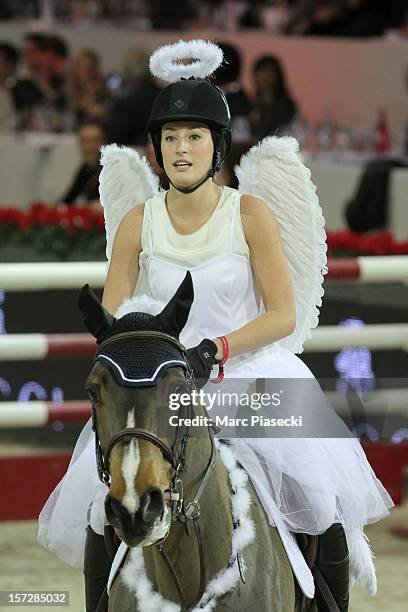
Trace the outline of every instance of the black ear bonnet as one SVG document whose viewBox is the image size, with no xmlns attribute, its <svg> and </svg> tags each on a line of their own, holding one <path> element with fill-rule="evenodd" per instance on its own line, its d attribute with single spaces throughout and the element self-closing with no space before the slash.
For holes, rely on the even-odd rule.
<svg viewBox="0 0 408 612">
<path fill-rule="evenodd" d="M 188 271 L 186 276 L 174 295 L 160 314 L 154 315 L 141 312 L 131 312 L 118 319 L 112 316 L 102 305 L 90 287 L 86 284 L 79 294 L 79 307 L 84 316 L 84 322 L 88 329 L 96 338 L 99 348 L 93 361 L 102 361 L 108 366 L 119 385 L 132 387 L 156 385 L 163 369 L 178 366 L 188 370 L 184 348 L 178 342 L 179 335 L 187 321 L 194 295 L 191 275 Z M 160 332 L 168 336 L 158 338 L 139 336 L 131 332 Z"/>
</svg>

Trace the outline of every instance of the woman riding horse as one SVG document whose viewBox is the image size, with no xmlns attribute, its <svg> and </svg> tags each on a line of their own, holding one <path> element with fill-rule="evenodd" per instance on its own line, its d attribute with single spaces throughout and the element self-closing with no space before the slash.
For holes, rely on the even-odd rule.
<svg viewBox="0 0 408 612">
<path fill-rule="evenodd" d="M 285 249 L 297 248 L 296 244 L 283 244 L 280 226 L 269 205 L 261 198 L 217 185 L 214 179 L 231 147 L 231 126 L 229 109 L 224 94 L 203 76 L 196 78 L 193 61 L 190 75 L 165 87 L 156 98 L 147 128 L 153 144 L 157 161 L 169 180 L 170 188 L 133 207 L 122 219 L 116 233 L 103 296 L 103 306 L 114 315 L 126 297 L 144 295 L 166 304 L 189 269 L 192 276 L 195 297 L 187 323 L 179 338 L 188 349 L 188 359 L 197 382 L 201 387 L 208 382 L 213 367 L 222 364 L 226 376 L 271 379 L 315 379 L 306 365 L 279 341 L 293 335 L 302 321 L 297 320 L 296 289 L 293 285 Z M 272 504 L 279 509 L 282 519 L 292 531 L 319 535 L 318 559 L 320 570 L 331 590 L 341 612 L 348 610 L 349 564 L 348 545 L 356 534 L 363 547 L 362 527 L 388 514 L 392 501 L 372 471 L 357 439 L 260 438 L 231 439 L 231 447 L 250 476 L 268 516 Z M 88 529 L 85 568 L 90 568 L 90 558 L 95 565 L 92 571 L 86 571 L 88 610 L 93 610 L 109 567 L 101 536 Z M 321 295 L 312 285 L 305 301 L 315 305 Z M 268 489 L 256 487 L 258 482 L 265 482 L 265 470 L 268 474 Z M 296 200 L 296 184 L 290 184 L 292 199 Z M 311 261 L 301 261 L 306 270 L 314 265 Z M 293 203 L 288 202 L 288 225 Z M 299 233 L 299 244 L 305 238 Z"/>
</svg>

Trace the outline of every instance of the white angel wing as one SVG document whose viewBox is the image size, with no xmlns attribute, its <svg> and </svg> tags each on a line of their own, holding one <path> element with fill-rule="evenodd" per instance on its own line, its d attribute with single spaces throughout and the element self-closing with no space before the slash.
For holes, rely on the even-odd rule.
<svg viewBox="0 0 408 612">
<path fill-rule="evenodd" d="M 145 157 L 141 158 L 136 151 L 128 147 L 118 147 L 115 143 L 102 147 L 100 163 L 103 167 L 99 179 L 100 183 L 99 188 L 100 198 L 104 211 L 106 235 L 106 254 L 108 261 L 110 260 L 115 233 L 124 215 L 137 204 L 142 203 L 159 191 L 159 179 L 152 171 Z"/>
<path fill-rule="evenodd" d="M 261 197 L 268 205 L 277 219 L 292 279 L 296 305 L 296 328 L 292 334 L 275 343 L 295 353 L 302 353 L 304 341 L 311 337 L 311 330 L 318 326 L 319 308 L 322 304 L 323 288 L 323 275 L 327 273 L 327 249 L 323 215 L 316 193 L 316 188 L 310 178 L 310 171 L 301 162 L 297 139 L 290 137 L 267 137 L 243 156 L 235 171 L 239 181 L 239 192 Z"/>
</svg>

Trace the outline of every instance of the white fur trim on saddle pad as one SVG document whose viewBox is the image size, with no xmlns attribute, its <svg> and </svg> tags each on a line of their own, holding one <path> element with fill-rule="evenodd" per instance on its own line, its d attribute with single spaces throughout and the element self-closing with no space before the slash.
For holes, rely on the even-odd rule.
<svg viewBox="0 0 408 612">
<path fill-rule="evenodd" d="M 199 79 L 204 79 L 215 71 L 221 64 L 223 60 L 223 53 L 220 47 L 210 41 L 206 41 L 199 39 L 188 41 L 181 40 L 174 44 L 166 45 L 159 48 L 154 52 L 150 58 L 150 71 L 154 76 L 170 83 L 178 81 L 182 78 L 187 79 L 193 77 Z M 184 60 L 191 61 L 191 63 L 182 63 Z"/>
</svg>

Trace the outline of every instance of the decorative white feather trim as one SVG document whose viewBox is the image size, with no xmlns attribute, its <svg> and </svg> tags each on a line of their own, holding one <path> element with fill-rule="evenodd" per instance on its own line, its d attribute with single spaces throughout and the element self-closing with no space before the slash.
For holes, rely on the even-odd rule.
<svg viewBox="0 0 408 612">
<path fill-rule="evenodd" d="M 239 465 L 231 449 L 217 440 L 216 444 L 221 458 L 229 474 L 229 478 L 233 493 L 231 497 L 232 514 L 234 519 L 239 525 L 234 531 L 232 539 L 232 553 L 229 566 L 217 574 L 207 585 L 204 595 L 192 612 L 209 612 L 215 608 L 218 598 L 230 591 L 240 582 L 240 575 L 235 556 L 242 551 L 255 537 L 255 526 L 249 515 L 251 502 L 250 495 L 246 488 L 248 478 L 245 472 Z M 138 608 L 143 612 L 180 612 L 179 605 L 164 599 L 160 594 L 154 591 L 151 583 L 146 576 L 143 554 L 141 548 L 133 548 L 129 552 L 127 561 L 122 570 L 122 576 L 124 583 L 137 600 Z M 245 565 L 242 558 L 244 569 Z"/>
<path fill-rule="evenodd" d="M 361 584 L 367 591 L 370 596 L 375 596 L 377 589 L 377 584 L 376 573 L 373 561 L 374 555 L 370 547 L 368 538 L 364 533 L 362 529 L 357 529 L 349 530 L 345 529 L 346 538 L 349 551 L 350 567 L 350 587 L 357 583 Z"/>
<path fill-rule="evenodd" d="M 206 41 L 199 39 L 195 39 L 190 41 L 185 41 L 181 40 L 176 43 L 167 45 L 160 47 L 154 52 L 150 58 L 150 71 L 154 76 L 170 83 L 175 82 L 183 78 L 187 79 L 191 77 L 203 79 L 212 74 L 221 64 L 223 60 L 223 53 L 220 47 L 210 41 Z M 184 60 L 194 60 L 190 63 L 182 63 Z"/>
<path fill-rule="evenodd" d="M 101 148 L 101 157 L 100 162 L 103 167 L 99 179 L 100 184 L 99 188 L 101 203 L 104 209 L 106 236 L 106 257 L 110 260 L 114 238 L 118 227 L 124 216 L 137 205 L 143 203 L 159 191 L 159 179 L 152 171 L 145 157 L 141 158 L 137 152 L 128 147 L 118 147 L 115 143 Z"/>
<path fill-rule="evenodd" d="M 127 314 L 134 312 L 141 312 L 153 315 L 159 314 L 164 308 L 166 304 L 156 300 L 144 294 L 143 295 L 135 296 L 130 298 L 126 298 L 115 313 L 115 318 L 120 318 Z"/>
<path fill-rule="evenodd" d="M 130 550 L 128 560 L 125 564 L 121 572 L 123 580 L 130 592 L 134 594 L 138 602 L 138 608 L 143 612 L 180 612 L 180 607 L 176 604 L 164 599 L 161 595 L 154 590 L 151 583 L 148 579 L 146 575 L 143 555 L 140 549 L 135 548 Z"/>
<path fill-rule="evenodd" d="M 274 343 L 296 353 L 302 353 L 303 344 L 311 335 L 311 330 L 318 326 L 319 310 L 324 292 L 322 287 L 323 277 L 327 272 L 327 249 L 323 215 L 316 193 L 316 188 L 310 178 L 310 171 L 301 162 L 298 142 L 293 137 L 267 137 L 260 143 L 251 148 L 234 170 L 239 181 L 239 192 L 261 197 L 268 205 L 277 219 L 293 283 L 296 306 L 296 328 L 292 334 Z"/>
</svg>

